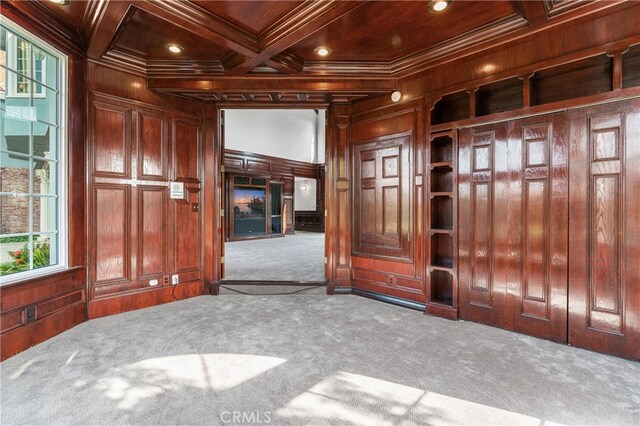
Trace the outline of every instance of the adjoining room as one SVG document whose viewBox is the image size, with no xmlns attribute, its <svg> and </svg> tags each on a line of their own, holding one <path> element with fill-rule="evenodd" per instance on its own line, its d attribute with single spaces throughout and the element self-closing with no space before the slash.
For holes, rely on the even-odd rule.
<svg viewBox="0 0 640 426">
<path fill-rule="evenodd" d="M 226 204 L 224 254 L 223 281 L 309 282 L 323 283 L 325 279 L 324 264 L 324 233 L 325 143 L 326 111 L 322 109 L 226 109 L 221 112 L 224 122 L 221 130 L 224 143 L 225 193 Z"/>
</svg>

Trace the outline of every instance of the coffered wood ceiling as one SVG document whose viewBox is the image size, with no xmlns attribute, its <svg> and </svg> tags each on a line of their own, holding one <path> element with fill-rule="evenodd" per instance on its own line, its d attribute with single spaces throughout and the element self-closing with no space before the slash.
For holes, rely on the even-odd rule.
<svg viewBox="0 0 640 426">
<path fill-rule="evenodd" d="M 66 25 L 70 37 L 85 49 L 90 60 L 144 75 L 153 89 L 213 100 L 229 100 L 224 94 L 235 93 L 237 99 L 258 100 L 308 99 L 309 92 L 342 93 L 346 100 L 372 93 L 388 92 L 396 88 L 400 79 L 438 64 L 442 58 L 458 55 L 470 55 L 493 44 L 508 42 L 564 20 L 572 19 L 620 3 L 564 0 L 523 1 L 455 1 L 442 13 L 434 14 L 427 10 L 427 1 L 235 1 L 107 0 L 95 1 L 73 0 L 67 5 L 58 5 L 48 1 L 34 2 L 33 8 Z M 313 52 L 317 46 L 328 46 L 333 52 L 323 59 Z M 171 54 L 166 47 L 169 42 L 184 47 L 182 54 Z"/>
</svg>

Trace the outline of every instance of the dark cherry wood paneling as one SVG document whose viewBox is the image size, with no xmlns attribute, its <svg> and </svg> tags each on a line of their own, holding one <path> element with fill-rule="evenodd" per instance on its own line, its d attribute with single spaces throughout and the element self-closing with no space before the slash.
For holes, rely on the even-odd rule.
<svg viewBox="0 0 640 426">
<path fill-rule="evenodd" d="M 99 169 L 94 168 L 95 161 L 90 165 L 89 192 L 93 200 L 88 209 L 91 225 L 89 236 L 90 254 L 89 260 L 88 311 L 91 318 L 174 300 L 173 294 L 187 297 L 203 291 L 202 210 L 201 206 L 202 144 L 203 127 L 201 119 L 203 108 L 179 99 L 171 102 L 163 96 L 147 92 L 137 77 L 91 65 L 96 69 L 91 75 L 90 88 L 103 88 L 107 93 L 90 92 L 89 111 L 119 111 L 126 119 L 116 120 L 117 126 L 101 126 L 99 114 L 93 113 L 89 129 L 89 158 L 97 158 L 100 149 L 116 153 Z M 185 182 L 186 200 L 169 200 L 168 189 L 170 178 Z M 110 150 L 109 138 L 115 133 L 116 128 L 124 141 L 114 146 L 123 148 Z M 176 273 L 181 283 L 172 287 L 170 277 Z M 127 94 L 126 99 L 116 95 Z M 126 151 L 128 158 L 122 158 Z"/>
<path fill-rule="evenodd" d="M 174 175 L 176 180 L 199 182 L 199 165 L 201 158 L 200 154 L 201 146 L 199 125 L 191 122 L 175 121 L 173 124 L 174 130 L 173 157 L 173 163 L 175 167 Z"/>
<path fill-rule="evenodd" d="M 241 174 L 257 174 L 263 176 L 268 176 L 274 178 L 281 178 L 304 177 L 314 179 L 319 177 L 322 169 L 324 165 L 310 163 L 246 152 L 226 149 L 224 153 L 224 160 L 225 172 L 231 172 Z"/>
<path fill-rule="evenodd" d="M 139 158 L 137 175 L 142 179 L 147 180 L 157 180 L 166 181 L 168 176 L 167 172 L 168 162 L 167 154 L 168 140 L 168 124 L 165 117 L 143 113 L 138 114 L 138 152 Z"/>
<path fill-rule="evenodd" d="M 0 359 L 5 359 L 60 333 L 80 323 L 85 320 L 85 303 L 84 268 L 74 268 L 64 272 L 9 285 L 3 286 L 0 302 L 0 309 L 2 313 L 0 317 L 1 330 L 0 341 Z M 27 322 L 26 309 L 35 309 L 35 321 Z"/>
<path fill-rule="evenodd" d="M 640 360 L 640 272 L 638 265 L 640 253 L 640 168 L 640 100 L 636 100 L 578 110 L 572 116 L 570 219 L 569 226 L 571 249 L 569 255 L 569 344 L 633 359 Z"/>
<path fill-rule="evenodd" d="M 150 279 L 155 278 L 162 282 L 163 277 L 167 272 L 167 267 L 166 251 L 157 249 L 164 246 L 167 240 L 167 207 L 168 201 L 167 188 L 162 186 L 159 187 L 147 186 L 141 187 L 138 191 L 138 233 L 139 237 L 138 242 L 138 273 L 141 279 Z"/>
<path fill-rule="evenodd" d="M 496 197 L 506 200 L 505 185 L 497 183 L 498 179 L 505 179 L 506 165 L 506 124 L 500 123 L 492 126 L 462 129 L 459 135 L 459 190 L 459 301 L 461 318 L 499 326 L 505 326 L 505 284 L 506 258 L 504 245 L 496 247 L 495 204 Z M 495 169 L 493 160 L 497 157 L 503 159 Z M 499 216 L 502 229 L 506 228 L 503 224 L 503 216 Z M 501 266 L 503 271 L 496 271 Z"/>
<path fill-rule="evenodd" d="M 130 177 L 131 147 L 131 114 L 130 110 L 110 105 L 93 103 L 92 108 L 92 128 L 96 129 L 93 135 L 93 174 L 109 177 Z"/>
<path fill-rule="evenodd" d="M 89 319 L 92 319 L 148 307 L 202 295 L 202 282 L 198 281 L 184 282 L 177 286 L 169 286 L 159 288 L 155 291 L 136 292 L 131 294 L 122 294 L 115 297 L 103 298 L 97 299 L 91 302 L 89 312 Z"/>
<path fill-rule="evenodd" d="M 201 265 L 200 234 L 200 213 L 192 211 L 192 205 L 198 202 L 200 195 L 196 192 L 189 192 L 188 197 L 188 202 L 174 201 L 174 235 L 175 241 L 174 256 L 175 262 L 173 270 L 177 272 L 181 272 L 198 271 Z"/>
<path fill-rule="evenodd" d="M 482 2 L 476 3 L 466 2 L 457 4 L 453 3 L 450 8 L 441 14 L 429 13 L 423 2 L 370 2 L 347 15 L 346 20 L 339 20 L 318 31 L 311 36 L 301 41 L 288 51 L 306 60 L 318 60 L 313 49 L 318 46 L 326 45 L 334 49 L 329 58 L 333 61 L 376 61 L 393 60 L 411 53 L 429 48 L 442 41 L 462 34 L 473 29 L 508 16 L 514 12 L 511 1 L 493 2 L 489 9 Z M 347 19 L 349 24 L 345 25 Z"/>
<path fill-rule="evenodd" d="M 513 122 L 509 160 L 511 172 L 509 186 L 509 244 L 512 255 L 507 286 L 507 309 L 511 310 L 513 329 L 526 334 L 566 343 L 567 301 L 567 268 L 568 244 L 567 237 L 569 184 L 568 179 L 569 118 L 567 113 L 558 113 Z"/>
<path fill-rule="evenodd" d="M 424 112 L 422 99 L 411 102 L 394 105 L 387 108 L 366 110 L 352 116 L 351 137 L 351 161 L 349 175 L 353 184 L 353 211 L 351 219 L 353 224 L 351 265 L 353 272 L 352 285 L 357 288 L 420 302 L 425 302 L 424 273 L 425 269 L 424 212 L 423 182 L 424 178 Z M 387 195 L 387 200 L 383 200 L 383 194 Z M 376 193 L 370 189 L 376 187 Z"/>
<path fill-rule="evenodd" d="M 565 112 L 523 120 L 517 120 L 480 127 L 460 130 L 459 177 L 459 221 L 461 230 L 459 244 L 459 289 L 461 318 L 485 323 L 560 342 L 566 342 L 567 281 L 568 149 L 569 132 L 568 117 Z"/>
<path fill-rule="evenodd" d="M 218 16 L 226 19 L 232 23 L 241 27 L 254 34 L 259 34 L 302 3 L 301 1 L 223 1 L 195 0 L 194 3 L 214 14 Z"/>
<path fill-rule="evenodd" d="M 127 19 L 126 24 L 114 43 L 114 47 L 121 50 L 139 55 L 146 59 L 173 59 L 177 56 L 169 52 L 165 45 L 169 43 L 175 43 L 183 48 L 183 52 L 177 57 L 181 59 L 209 59 L 222 60 L 233 51 L 212 43 L 204 37 L 200 37 L 181 28 L 175 26 L 171 23 L 140 9 L 135 9 Z"/>
<path fill-rule="evenodd" d="M 131 222 L 130 213 L 130 188 L 126 185 L 93 185 L 93 209 L 94 214 L 92 223 L 94 247 L 93 260 L 95 266 L 92 270 L 92 281 L 96 284 L 130 279 L 130 263 L 131 254 L 130 245 L 131 231 L 130 226 Z"/>
<path fill-rule="evenodd" d="M 356 145 L 353 152 L 354 194 L 353 229 L 353 253 L 358 255 L 362 254 L 409 258 L 409 227 L 411 191 L 409 184 L 410 171 L 409 160 L 410 134 L 383 136 L 375 140 Z"/>
</svg>

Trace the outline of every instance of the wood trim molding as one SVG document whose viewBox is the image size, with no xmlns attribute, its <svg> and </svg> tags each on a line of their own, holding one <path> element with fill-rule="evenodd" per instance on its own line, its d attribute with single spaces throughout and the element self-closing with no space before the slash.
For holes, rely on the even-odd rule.
<svg viewBox="0 0 640 426">
<path fill-rule="evenodd" d="M 79 55 L 84 56 L 83 48 L 84 44 L 79 31 L 68 24 L 48 9 L 38 2 L 31 2 L 15 0 L 7 0 L 2 3 L 1 14 L 22 25 L 30 31 L 34 31 L 39 36 L 51 42 L 59 48 Z"/>
<path fill-rule="evenodd" d="M 292 178 L 296 176 L 314 179 L 320 179 L 321 174 L 324 170 L 324 165 L 304 162 L 282 158 L 234 150 L 226 149 L 224 153 L 224 158 L 223 163 L 225 167 L 225 172 L 264 176 L 264 170 L 257 172 L 253 172 L 247 168 L 248 162 L 258 162 L 267 165 L 269 177 L 285 177 Z"/>
</svg>

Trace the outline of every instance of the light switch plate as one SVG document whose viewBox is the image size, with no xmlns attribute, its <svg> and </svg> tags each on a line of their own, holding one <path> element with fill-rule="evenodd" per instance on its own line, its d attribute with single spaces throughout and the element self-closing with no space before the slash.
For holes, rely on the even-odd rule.
<svg viewBox="0 0 640 426">
<path fill-rule="evenodd" d="M 158 284 L 158 280 L 156 279 L 152 279 L 154 280 L 150 280 L 149 285 L 152 286 L 157 286 Z"/>
<path fill-rule="evenodd" d="M 185 197 L 184 182 L 171 182 L 170 185 L 170 198 L 173 199 L 181 199 L 181 200 L 185 199 Z"/>
</svg>

